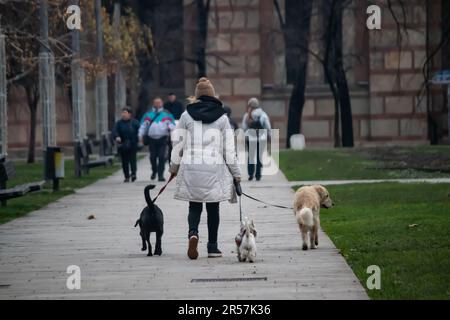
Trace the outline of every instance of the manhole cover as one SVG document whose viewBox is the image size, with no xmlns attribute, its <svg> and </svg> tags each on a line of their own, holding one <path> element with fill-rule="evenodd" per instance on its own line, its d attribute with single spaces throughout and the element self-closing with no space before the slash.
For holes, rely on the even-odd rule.
<svg viewBox="0 0 450 320">
<path fill-rule="evenodd" d="M 267 277 L 251 277 L 249 278 L 220 278 L 200 279 L 193 279 L 192 278 L 191 283 L 204 282 L 240 282 L 259 281 L 267 281 Z"/>
</svg>

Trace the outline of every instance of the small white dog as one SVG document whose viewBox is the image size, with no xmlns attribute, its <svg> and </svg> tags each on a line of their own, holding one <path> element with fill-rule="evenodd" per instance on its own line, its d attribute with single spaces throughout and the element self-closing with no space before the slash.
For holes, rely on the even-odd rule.
<svg viewBox="0 0 450 320">
<path fill-rule="evenodd" d="M 235 239 L 237 247 L 237 254 L 239 262 L 246 262 L 247 260 L 251 263 L 255 262 L 257 252 L 256 243 L 256 236 L 257 234 L 253 220 L 250 221 L 246 216 L 241 224 L 241 232 L 237 235 Z"/>
</svg>

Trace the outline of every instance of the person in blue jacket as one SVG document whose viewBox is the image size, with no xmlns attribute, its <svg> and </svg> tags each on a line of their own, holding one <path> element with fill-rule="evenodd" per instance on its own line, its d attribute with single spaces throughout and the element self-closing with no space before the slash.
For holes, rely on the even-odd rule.
<svg viewBox="0 0 450 320">
<path fill-rule="evenodd" d="M 140 126 L 139 121 L 133 118 L 131 107 L 126 107 L 122 109 L 121 119 L 115 124 L 112 135 L 118 145 L 118 151 L 121 157 L 123 173 L 125 178 L 124 182 L 127 183 L 130 181 L 130 168 L 131 170 L 131 180 L 132 182 L 136 181 L 137 165 L 136 155 L 138 150 L 138 131 Z"/>
</svg>

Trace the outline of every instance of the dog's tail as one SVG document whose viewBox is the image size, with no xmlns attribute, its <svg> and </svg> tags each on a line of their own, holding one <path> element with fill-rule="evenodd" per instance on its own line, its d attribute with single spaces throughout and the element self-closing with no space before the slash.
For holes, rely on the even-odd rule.
<svg viewBox="0 0 450 320">
<path fill-rule="evenodd" d="M 308 227 L 313 227 L 314 223 L 313 218 L 313 213 L 311 209 L 309 208 L 303 208 L 298 212 L 296 213 L 296 217 L 297 221 L 300 225 L 304 225 Z"/>
<path fill-rule="evenodd" d="M 137 227 L 139 225 L 140 221 L 140 219 L 138 219 L 135 224 L 134 227 Z"/>
<path fill-rule="evenodd" d="M 150 190 L 151 190 L 155 188 L 155 185 L 149 185 L 145 187 L 144 192 L 146 202 L 149 208 L 153 209 L 154 208 L 154 204 L 153 201 L 150 196 Z"/>
</svg>

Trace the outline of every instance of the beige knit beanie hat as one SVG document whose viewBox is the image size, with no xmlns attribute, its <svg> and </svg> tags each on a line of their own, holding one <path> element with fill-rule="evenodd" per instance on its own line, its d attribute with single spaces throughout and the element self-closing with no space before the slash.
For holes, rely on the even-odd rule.
<svg viewBox="0 0 450 320">
<path fill-rule="evenodd" d="M 202 96 L 205 96 L 216 97 L 215 90 L 213 86 L 210 81 L 207 78 L 203 77 L 198 80 L 197 86 L 196 84 L 195 94 L 196 98 L 198 98 Z"/>
</svg>

